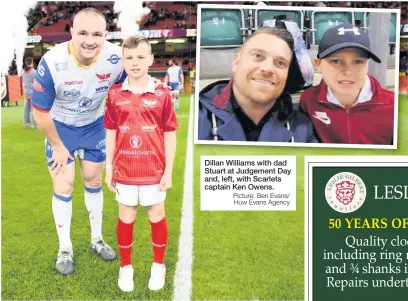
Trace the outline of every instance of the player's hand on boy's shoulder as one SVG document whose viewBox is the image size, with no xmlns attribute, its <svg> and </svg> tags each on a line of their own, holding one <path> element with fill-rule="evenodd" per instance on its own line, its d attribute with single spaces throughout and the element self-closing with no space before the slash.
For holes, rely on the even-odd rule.
<svg viewBox="0 0 408 301">
<path fill-rule="evenodd" d="M 105 182 L 109 190 L 113 192 L 116 192 L 115 184 L 112 180 L 113 174 L 112 168 L 108 168 L 106 169 L 105 178 Z"/>
<path fill-rule="evenodd" d="M 161 191 L 165 191 L 170 188 L 172 187 L 172 178 L 171 173 L 166 173 L 166 171 L 163 175 L 159 184 L 159 187 Z"/>
</svg>

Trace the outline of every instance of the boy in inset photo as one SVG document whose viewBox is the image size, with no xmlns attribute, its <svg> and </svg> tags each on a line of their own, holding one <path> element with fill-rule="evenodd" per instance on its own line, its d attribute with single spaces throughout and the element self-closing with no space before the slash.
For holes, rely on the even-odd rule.
<svg viewBox="0 0 408 301">
<path fill-rule="evenodd" d="M 394 93 L 381 87 L 380 83 L 372 76 L 368 74 L 368 64 L 370 58 L 378 64 L 382 61 L 370 50 L 370 41 L 367 33 L 350 24 L 342 24 L 331 28 L 326 31 L 319 46 L 317 57 L 315 63 L 318 72 L 322 73 L 322 81 L 318 86 L 310 88 L 303 92 L 300 98 L 300 109 L 309 116 L 312 121 L 318 139 L 324 143 L 393 145 L 394 117 Z"/>
<path fill-rule="evenodd" d="M 106 106 L 104 125 L 107 130 L 106 137 L 106 184 L 111 191 L 116 192 L 116 199 L 119 205 L 119 216 L 117 226 L 117 238 L 121 263 L 119 274 L 118 285 L 121 290 L 127 292 L 133 291 L 134 287 L 132 259 L 133 231 L 138 204 L 146 207 L 150 223 L 153 254 L 153 261 L 148 286 L 150 290 L 159 290 L 164 286 L 166 270 L 164 263 L 164 259 L 168 237 L 168 229 L 165 214 L 164 201 L 166 197 L 166 190 L 172 187 L 172 175 L 173 165 L 176 148 L 176 131 L 178 127 L 178 123 L 172 104 L 172 99 L 168 90 L 162 86 L 156 86 L 153 78 L 149 76 L 148 71 L 154 60 L 149 41 L 143 37 L 133 36 L 124 40 L 122 55 L 123 66 L 128 76 L 123 83 L 112 86 L 109 90 Z"/>
</svg>

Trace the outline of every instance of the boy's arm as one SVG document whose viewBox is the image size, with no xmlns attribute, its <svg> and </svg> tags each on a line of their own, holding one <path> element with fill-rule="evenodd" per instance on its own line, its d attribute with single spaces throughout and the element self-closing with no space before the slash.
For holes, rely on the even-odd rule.
<svg viewBox="0 0 408 301">
<path fill-rule="evenodd" d="M 116 147 L 116 129 L 107 129 L 106 134 L 106 167 L 108 168 L 112 168 L 114 156 L 114 152 Z"/>
<path fill-rule="evenodd" d="M 174 112 L 172 105 L 172 100 L 170 94 L 166 94 L 164 99 L 163 116 L 163 122 L 165 157 L 165 168 L 163 176 L 160 182 L 160 187 L 163 192 L 172 186 L 172 173 L 176 148 L 176 130 L 178 129 L 178 125 L 177 118 Z"/>
<path fill-rule="evenodd" d="M 116 136 L 117 124 L 116 120 L 115 107 L 112 102 L 111 93 L 111 87 L 108 92 L 108 96 L 106 102 L 106 108 L 104 118 L 104 127 L 107 129 L 106 134 L 106 166 L 112 167 L 115 147 L 116 147 Z"/>
<path fill-rule="evenodd" d="M 114 105 L 112 103 L 110 93 L 111 87 L 108 92 L 108 96 L 106 102 L 106 107 L 104 119 L 104 126 L 107 130 L 106 131 L 106 146 L 105 144 L 106 158 L 105 160 L 106 164 L 105 181 L 108 187 L 112 192 L 116 192 L 114 185 L 112 181 L 113 173 L 113 167 L 114 155 L 116 147 L 116 135 L 117 127 L 115 109 Z"/>
<path fill-rule="evenodd" d="M 170 176 L 171 178 L 173 167 L 176 150 L 176 131 L 171 131 L 169 132 L 164 132 L 164 138 L 165 158 L 165 163 L 166 165 L 164 173 Z"/>
</svg>

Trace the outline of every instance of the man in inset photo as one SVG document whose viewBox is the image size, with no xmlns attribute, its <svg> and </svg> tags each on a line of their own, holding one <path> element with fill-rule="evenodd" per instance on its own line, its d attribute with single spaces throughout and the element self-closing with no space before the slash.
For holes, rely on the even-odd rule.
<svg viewBox="0 0 408 301">
<path fill-rule="evenodd" d="M 318 142 L 313 133 L 312 123 L 307 116 L 294 109 L 291 97 L 285 89 L 293 56 L 295 55 L 294 39 L 289 31 L 283 28 L 273 27 L 263 27 L 254 32 L 243 44 L 233 60 L 232 67 L 232 80 L 218 81 L 205 87 L 199 94 L 198 140 L 251 141 L 274 142 L 289 142 L 314 143 Z"/>
</svg>

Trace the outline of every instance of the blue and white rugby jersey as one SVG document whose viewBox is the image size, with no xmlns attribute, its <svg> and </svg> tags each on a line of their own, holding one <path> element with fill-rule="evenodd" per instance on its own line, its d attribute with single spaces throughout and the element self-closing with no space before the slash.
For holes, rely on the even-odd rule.
<svg viewBox="0 0 408 301">
<path fill-rule="evenodd" d="M 179 83 L 181 82 L 180 75 L 181 73 L 182 75 L 182 71 L 181 67 L 175 65 L 170 67 L 169 67 L 166 74 L 169 78 L 169 83 Z"/>
<path fill-rule="evenodd" d="M 122 80 L 127 75 L 123 71 L 121 60 L 121 47 L 106 41 L 103 48 L 91 66 L 81 66 L 75 57 L 71 40 L 57 45 L 43 56 L 37 69 L 37 73 L 33 85 L 33 93 L 31 103 L 35 109 L 42 111 L 49 111 L 53 119 L 68 125 L 75 126 L 83 126 L 92 123 L 104 115 L 104 101 L 107 95 L 109 87 Z"/>
</svg>

